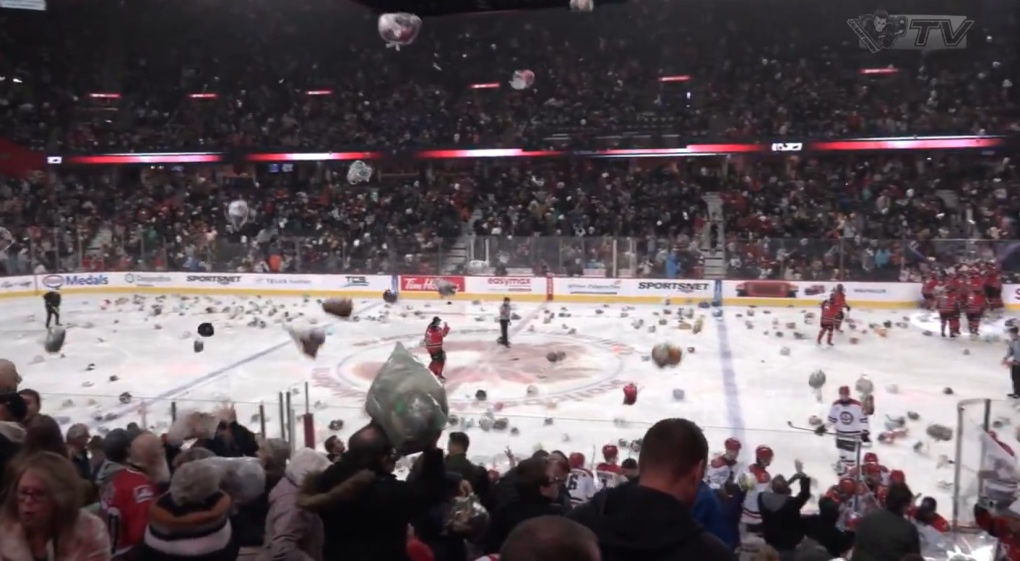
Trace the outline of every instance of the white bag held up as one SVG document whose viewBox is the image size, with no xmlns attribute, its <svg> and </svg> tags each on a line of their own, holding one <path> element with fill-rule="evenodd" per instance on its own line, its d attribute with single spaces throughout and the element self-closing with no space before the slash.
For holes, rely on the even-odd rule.
<svg viewBox="0 0 1020 561">
<path fill-rule="evenodd" d="M 570 8 L 575 11 L 580 11 L 589 12 L 593 11 L 594 5 L 594 0 L 570 0 Z"/>
<path fill-rule="evenodd" d="M 387 361 L 378 372 L 368 392 L 365 405 L 367 414 L 380 426 L 398 453 L 405 455 L 421 452 L 441 433 L 446 425 L 449 409 L 445 390 L 433 374 L 402 345 L 398 342 Z"/>
<path fill-rule="evenodd" d="M 242 505 L 254 501 L 264 492 L 266 481 L 265 472 L 257 458 L 247 457 L 235 458 L 215 457 L 195 461 L 214 466 L 221 474 L 220 490 L 231 497 L 235 504 Z"/>
<path fill-rule="evenodd" d="M 511 87 L 516 90 L 523 90 L 532 86 L 535 78 L 534 73 L 530 70 L 519 70 L 514 72 L 513 77 L 510 83 Z"/>
<path fill-rule="evenodd" d="M 248 204 L 243 200 L 235 200 L 230 203 L 228 207 L 227 214 L 228 219 L 235 230 L 239 230 L 248 220 L 250 212 Z"/>
<path fill-rule="evenodd" d="M 388 47 L 395 47 L 398 51 L 401 46 L 411 45 L 420 32 L 422 23 L 421 19 L 413 14 L 403 12 L 382 14 L 378 21 L 378 31 L 381 38 L 386 42 Z"/>
</svg>

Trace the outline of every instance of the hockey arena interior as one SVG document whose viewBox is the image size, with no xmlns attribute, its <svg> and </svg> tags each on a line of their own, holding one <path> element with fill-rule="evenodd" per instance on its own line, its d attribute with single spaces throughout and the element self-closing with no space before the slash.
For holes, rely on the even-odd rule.
<svg viewBox="0 0 1020 561">
<path fill-rule="evenodd" d="M 772 469 L 791 470 L 796 459 L 815 477 L 813 502 L 853 467 L 842 465 L 831 429 L 819 436 L 841 387 L 849 388 L 853 399 L 869 404 L 870 441 L 854 453 L 875 453 L 886 472 L 897 470 L 947 508 L 944 516 L 963 526 L 972 525 L 983 457 L 989 457 L 984 426 L 994 426 L 999 438 L 1013 447 L 1015 413 L 1005 395 L 1011 392 L 1002 361 L 1009 313 L 1001 306 L 982 317 L 975 333 L 941 337 L 937 310 L 926 310 L 922 292 L 942 294 L 941 282 L 919 284 L 804 283 L 798 299 L 744 298 L 745 283 L 686 281 L 666 283 L 651 297 L 633 281 L 515 277 L 357 277 L 366 288 L 323 288 L 350 284 L 350 276 L 298 276 L 304 289 L 273 286 L 268 275 L 107 274 L 35 276 L 38 290 L 62 289 L 67 342 L 57 354 L 42 351 L 47 332 L 35 297 L 3 299 L 8 318 L 0 346 L 3 356 L 29 357 L 18 370 L 43 397 L 63 427 L 82 422 L 100 433 L 130 421 L 163 432 L 184 412 L 234 404 L 239 421 L 257 433 L 290 438 L 318 447 L 331 435 L 345 436 L 365 421 L 364 400 L 374 376 L 398 342 L 429 364 L 422 337 L 434 316 L 447 324 L 445 382 L 451 413 L 450 427 L 483 434 L 470 449 L 475 462 L 500 471 L 510 466 L 506 451 L 525 457 L 537 449 L 578 451 L 594 466 L 606 444 L 617 446 L 622 458 L 637 456 L 642 433 L 659 418 L 695 418 L 719 454 L 728 438 L 740 443 L 738 472 L 753 463 L 759 446 L 773 450 Z M 818 331 L 833 290 L 848 292 L 846 318 L 829 345 Z M 314 359 L 302 354 L 290 331 L 312 327 L 324 329 L 327 339 Z M 353 298 L 354 315 L 342 320 L 323 311 L 323 302 L 344 294 L 363 297 L 368 286 L 379 289 L 375 298 Z M 511 347 L 499 345 L 498 307 L 503 296 L 512 298 Z M 652 348 L 666 343 L 679 349 L 681 360 L 656 365 Z M 433 290 L 445 278 L 468 292 L 444 296 Z M 214 337 L 199 337 L 194 327 L 208 321 L 216 327 Z M 754 291 L 771 296 L 774 281 L 760 281 Z M 874 297 L 881 287 L 897 286 L 896 294 Z M 384 302 L 382 293 L 397 287 L 395 303 Z M 626 387 L 635 386 L 637 399 L 628 400 Z"/>
</svg>

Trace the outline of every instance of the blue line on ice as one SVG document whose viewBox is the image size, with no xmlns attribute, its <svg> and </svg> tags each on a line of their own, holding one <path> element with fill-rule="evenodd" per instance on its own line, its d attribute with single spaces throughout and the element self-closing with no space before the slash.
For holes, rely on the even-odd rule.
<svg viewBox="0 0 1020 561">
<path fill-rule="evenodd" d="M 739 440 L 742 444 L 747 445 L 745 427 L 740 400 L 740 393 L 736 381 L 736 374 L 733 364 L 733 354 L 727 326 L 725 309 L 722 314 L 716 318 L 717 334 L 724 387 L 727 415 L 727 420 L 729 427 L 733 432 L 733 436 Z M 718 443 L 709 442 L 710 446 L 718 446 Z"/>
<path fill-rule="evenodd" d="M 169 399 L 225 375 L 238 368 L 274 352 L 286 346 L 294 344 L 290 339 L 243 358 L 233 363 L 210 372 L 179 386 L 166 391 L 156 396 L 143 398 L 143 402 L 150 403 Z M 104 417 L 111 412 L 119 417 L 138 409 L 138 404 L 132 404 L 101 413 Z M 357 315 L 361 315 L 382 305 L 380 301 L 361 308 Z M 90 420 L 87 425 L 93 429 L 104 423 L 105 421 Z"/>
</svg>

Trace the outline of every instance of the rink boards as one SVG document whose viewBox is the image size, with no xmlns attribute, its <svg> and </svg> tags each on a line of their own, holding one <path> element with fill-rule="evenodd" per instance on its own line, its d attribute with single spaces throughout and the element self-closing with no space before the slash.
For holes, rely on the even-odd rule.
<svg viewBox="0 0 1020 561">
<path fill-rule="evenodd" d="M 696 305 L 702 303 L 743 306 L 798 307 L 815 307 L 837 286 L 835 282 L 756 280 L 735 281 L 721 280 L 650 279 L 570 277 L 383 275 L 318 275 L 294 274 L 142 272 L 116 273 L 55 274 L 0 278 L 0 298 L 32 297 L 55 288 L 66 294 L 127 294 L 140 293 L 207 295 L 264 295 L 330 297 L 377 298 L 386 290 L 393 290 L 403 299 L 438 299 L 437 284 L 442 279 L 458 288 L 454 300 L 499 300 L 506 297 L 519 301 L 656 304 L 669 300 L 674 305 Z M 843 282 L 851 306 L 876 309 L 909 309 L 918 307 L 921 285 L 915 283 Z M 1020 285 L 1005 285 L 1003 296 L 1008 309 L 1020 309 Z"/>
</svg>

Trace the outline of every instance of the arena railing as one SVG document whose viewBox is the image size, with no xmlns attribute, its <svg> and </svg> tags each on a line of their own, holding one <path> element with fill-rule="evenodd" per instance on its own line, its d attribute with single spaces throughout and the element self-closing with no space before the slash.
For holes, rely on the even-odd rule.
<svg viewBox="0 0 1020 561">
<path fill-rule="evenodd" d="M 204 234 L 164 236 L 148 227 L 100 229 L 83 227 L 76 229 L 33 229 L 31 233 L 17 236 L 19 241 L 0 258 L 0 268 L 7 276 L 28 275 L 42 267 L 46 272 L 156 271 L 269 272 L 320 274 L 384 274 L 567 275 L 600 277 L 703 278 L 703 265 L 714 260 L 725 262 L 726 278 L 736 280 L 761 279 L 874 281 L 879 282 L 917 281 L 929 270 L 978 260 L 997 261 L 1010 278 L 1020 272 L 1020 242 L 1013 240 L 961 239 L 922 239 L 802 238 L 734 237 L 709 250 L 701 236 L 622 237 L 606 236 L 565 237 L 469 236 L 453 239 L 400 236 L 354 239 L 332 234 L 305 236 L 263 232 L 250 240 L 227 236 L 210 237 Z"/>
</svg>

